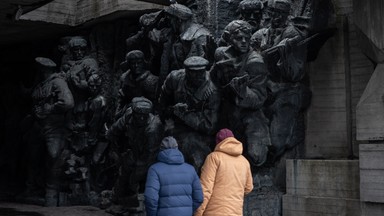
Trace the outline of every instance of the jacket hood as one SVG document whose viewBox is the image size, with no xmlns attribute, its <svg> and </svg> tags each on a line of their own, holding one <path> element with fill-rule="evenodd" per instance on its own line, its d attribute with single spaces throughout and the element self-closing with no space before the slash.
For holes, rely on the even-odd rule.
<svg viewBox="0 0 384 216">
<path fill-rule="evenodd" d="M 183 164 L 184 162 L 184 157 L 182 153 L 177 149 L 164 149 L 166 150 L 161 150 L 158 155 L 157 158 L 158 161 L 161 162 L 169 164 Z"/>
<path fill-rule="evenodd" d="M 243 151 L 243 147 L 242 143 L 235 138 L 233 137 L 229 137 L 227 138 L 226 138 L 216 145 L 214 152 L 215 151 L 223 152 L 225 153 L 233 156 L 237 156 L 241 155 Z"/>
</svg>

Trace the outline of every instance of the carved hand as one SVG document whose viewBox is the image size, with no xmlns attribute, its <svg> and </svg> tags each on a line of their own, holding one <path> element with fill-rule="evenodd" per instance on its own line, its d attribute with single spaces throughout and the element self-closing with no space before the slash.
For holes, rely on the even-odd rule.
<svg viewBox="0 0 384 216">
<path fill-rule="evenodd" d="M 173 106 L 173 111 L 176 116 L 182 116 L 188 109 L 188 105 L 184 103 L 177 103 L 177 104 Z"/>
</svg>

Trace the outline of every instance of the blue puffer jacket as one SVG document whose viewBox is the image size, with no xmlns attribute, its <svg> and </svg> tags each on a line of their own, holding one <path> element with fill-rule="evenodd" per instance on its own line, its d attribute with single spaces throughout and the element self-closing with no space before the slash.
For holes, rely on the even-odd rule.
<svg viewBox="0 0 384 216">
<path fill-rule="evenodd" d="M 203 195 L 200 180 L 194 168 L 190 165 L 184 162 L 184 158 L 181 152 L 177 149 L 165 149 L 160 152 L 157 158 L 159 162 L 155 163 L 149 168 L 147 178 L 145 190 L 145 203 L 147 216 L 192 216 L 194 211 L 198 208 L 203 201 Z"/>
</svg>

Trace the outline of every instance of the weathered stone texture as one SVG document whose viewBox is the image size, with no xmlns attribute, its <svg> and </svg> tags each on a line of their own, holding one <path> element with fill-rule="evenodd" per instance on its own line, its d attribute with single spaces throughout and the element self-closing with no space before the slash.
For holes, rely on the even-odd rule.
<svg viewBox="0 0 384 216">
<path fill-rule="evenodd" d="M 384 8 L 384 2 L 381 0 L 372 0 L 368 1 L 354 0 L 353 3 L 354 15 L 354 19 L 356 24 L 371 41 L 380 49 L 384 49 L 384 42 L 383 38 L 384 32 L 384 18 L 383 14 Z"/>
<path fill-rule="evenodd" d="M 360 144 L 360 181 L 361 201 L 368 202 L 384 203 L 384 144 Z"/>
<path fill-rule="evenodd" d="M 352 134 L 351 141 L 353 145 L 353 156 L 358 158 L 359 152 L 359 144 L 360 142 L 356 140 L 356 107 L 363 93 L 368 82 L 374 71 L 374 65 L 361 49 L 361 41 L 359 37 L 360 36 L 358 28 L 356 27 L 354 23 L 349 23 L 349 44 L 350 78 L 350 95 L 351 101 L 350 105 L 351 119 L 351 126 Z"/>
<path fill-rule="evenodd" d="M 127 13 L 131 12 L 136 14 L 140 11 L 161 9 L 165 7 L 160 5 L 150 3 L 133 0 L 110 0 L 104 1 L 82 0 L 83 1 L 75 0 L 56 0 L 40 8 L 21 16 L 21 19 L 27 20 L 38 21 L 42 21 L 52 23 L 63 24 L 73 26 L 75 26 L 99 17 L 111 14 L 116 12 L 123 11 Z"/>
<path fill-rule="evenodd" d="M 342 18 L 337 21 L 338 30 L 334 37 L 330 38 L 319 52 L 317 59 L 309 64 L 308 71 L 310 79 L 310 85 L 312 92 L 312 101 L 307 113 L 307 121 L 305 154 L 307 158 L 346 158 L 348 153 L 347 136 L 346 130 L 347 126 L 346 111 L 347 111 L 346 104 L 345 64 L 344 55 L 344 39 L 342 30 L 343 26 Z"/>
<path fill-rule="evenodd" d="M 359 185 L 359 169 L 357 160 L 287 160 L 287 194 L 283 196 L 283 215 L 286 216 L 336 216 L 360 216 Z"/>
<path fill-rule="evenodd" d="M 383 99 L 384 91 L 384 64 L 378 64 L 366 88 L 357 105 L 356 110 L 356 124 L 357 140 L 380 140 L 384 139 L 384 103 Z"/>
<path fill-rule="evenodd" d="M 283 195 L 283 216 L 360 216 L 360 203 L 358 199 L 343 199 L 319 197 L 309 197 L 289 195 Z"/>
<path fill-rule="evenodd" d="M 362 202 L 361 208 L 362 212 L 361 216 L 380 216 L 384 215 L 384 204 L 382 203 L 370 203 L 364 202 L 363 204 Z"/>
<path fill-rule="evenodd" d="M 287 184 L 286 186 L 287 194 L 291 195 L 304 196 L 327 197 L 339 198 L 358 199 L 359 197 L 359 169 L 357 160 L 287 160 Z"/>
</svg>

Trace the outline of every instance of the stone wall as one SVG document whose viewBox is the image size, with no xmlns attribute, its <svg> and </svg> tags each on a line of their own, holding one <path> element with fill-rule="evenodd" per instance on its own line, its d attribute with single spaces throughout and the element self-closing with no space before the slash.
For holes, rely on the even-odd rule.
<svg viewBox="0 0 384 216">
<path fill-rule="evenodd" d="M 316 215 L 329 216 L 333 215 L 342 216 L 360 216 L 359 185 L 359 170 L 358 161 L 326 160 L 287 160 L 287 192 L 283 197 L 283 216 L 299 216 Z"/>
</svg>

